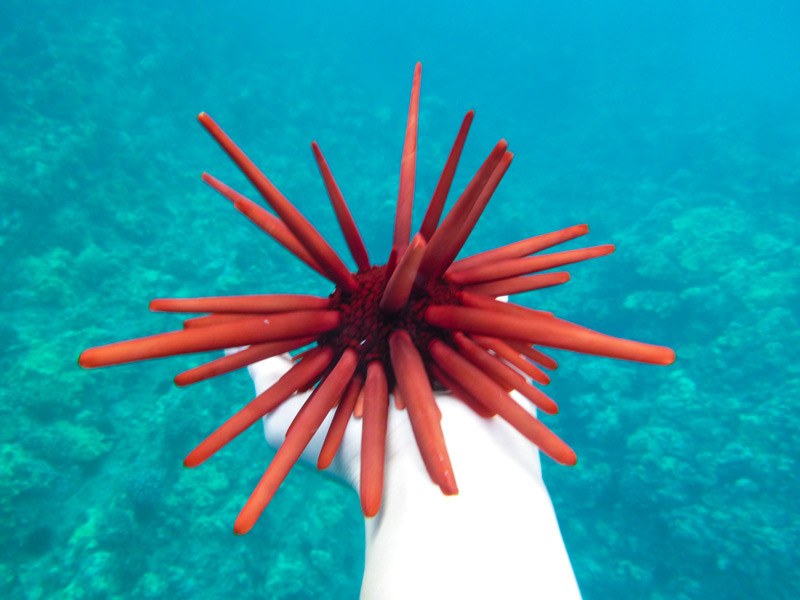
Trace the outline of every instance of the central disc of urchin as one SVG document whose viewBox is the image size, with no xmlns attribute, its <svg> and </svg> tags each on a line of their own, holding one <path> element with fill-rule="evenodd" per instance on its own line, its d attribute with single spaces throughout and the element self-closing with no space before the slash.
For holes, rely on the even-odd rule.
<svg viewBox="0 0 800 600">
<path fill-rule="evenodd" d="M 350 294 L 338 287 L 330 297 L 330 310 L 341 313 L 340 327 L 320 337 L 320 346 L 333 347 L 338 355 L 348 348 L 354 348 L 359 354 L 359 372 L 365 371 L 368 362 L 379 360 L 382 364 L 390 384 L 394 384 L 394 376 L 389 353 L 389 335 L 396 330 L 404 330 L 408 332 L 423 358 L 427 357 L 429 343 L 436 338 L 452 344 L 451 334 L 447 330 L 427 324 L 422 316 L 429 305 L 459 305 L 458 293 L 461 288 L 442 279 L 433 279 L 424 287 L 414 287 L 408 301 L 398 312 L 386 313 L 380 306 L 387 283 L 387 265 L 382 265 L 358 272 L 355 276 L 359 287 Z"/>
</svg>

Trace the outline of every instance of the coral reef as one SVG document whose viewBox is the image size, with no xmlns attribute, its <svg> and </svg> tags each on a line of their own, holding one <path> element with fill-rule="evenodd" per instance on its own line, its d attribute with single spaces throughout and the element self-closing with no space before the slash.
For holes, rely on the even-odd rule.
<svg viewBox="0 0 800 600">
<path fill-rule="evenodd" d="M 543 468 L 585 599 L 800 598 L 795 570 L 800 558 L 796 437 L 800 419 L 792 404 L 800 395 L 800 256 L 799 104 L 771 86 L 744 97 L 729 86 L 702 96 L 675 56 L 675 39 L 640 21 L 608 38 L 588 24 L 609 21 L 575 13 L 554 33 L 530 34 L 531 23 L 554 24 L 546 18 L 505 22 L 503 55 L 486 51 L 485 37 L 470 38 L 469 60 L 457 57 L 464 38 L 444 52 L 440 28 L 424 30 L 408 45 L 385 51 L 382 26 L 364 34 L 321 24 L 306 29 L 248 14 L 119 2 L 85 5 L 9 0 L 0 4 L 0 154 L 2 326 L 0 330 L 0 596 L 12 600 L 48 598 L 221 598 L 356 597 L 363 563 L 362 525 L 357 497 L 314 473 L 297 470 L 265 516 L 267 526 L 235 540 L 228 528 L 240 507 L 229 474 L 258 472 L 270 458 L 259 431 L 252 431 L 200 473 L 177 469 L 186 450 L 253 390 L 246 377 L 232 376 L 193 392 L 190 418 L 168 381 L 191 363 L 179 359 L 97 373 L 89 382 L 73 361 L 84 345 L 141 334 L 141 307 L 157 290 L 176 296 L 204 295 L 214 280 L 219 294 L 249 293 L 270 276 L 270 292 L 324 294 L 328 289 L 208 195 L 194 175 L 218 158 L 190 116 L 205 107 L 246 134 L 240 143 L 261 153 L 253 157 L 331 240 L 339 240 L 330 222 L 313 161 L 295 162 L 314 135 L 336 154 L 328 155 L 371 252 L 386 256 L 391 232 L 383 216 L 396 199 L 402 105 L 408 100 L 403 74 L 422 51 L 431 77 L 419 123 L 431 134 L 419 142 L 419 197 L 430 197 L 462 106 L 445 104 L 446 91 L 483 79 L 473 98 L 486 133 L 476 128 L 475 145 L 495 131 L 509 132 L 521 176 L 509 177 L 464 254 L 486 249 L 499 233 L 518 240 L 531 229 L 552 230 L 586 220 L 593 224 L 592 239 L 613 241 L 620 249 L 612 261 L 576 271 L 573 283 L 536 296 L 537 307 L 561 312 L 588 326 L 673 345 L 682 359 L 670 372 L 564 354 L 550 392 L 564 403 L 558 431 L 582 457 L 577 469 Z M 128 487 L 139 467 L 153 471 L 161 489 L 147 519 L 138 518 Z M 52 448 L 76 440 L 83 460 L 66 459 Z M 474 172 L 481 157 L 464 155 L 464 173 Z M 542 199 L 560 199 L 556 210 L 544 209 Z M 221 179 L 238 182 L 232 169 L 218 173 Z M 148 328 L 169 327 L 151 314 Z M 741 83 L 746 65 L 732 60 Z M 289 580 L 303 574 L 302 590 Z"/>
</svg>

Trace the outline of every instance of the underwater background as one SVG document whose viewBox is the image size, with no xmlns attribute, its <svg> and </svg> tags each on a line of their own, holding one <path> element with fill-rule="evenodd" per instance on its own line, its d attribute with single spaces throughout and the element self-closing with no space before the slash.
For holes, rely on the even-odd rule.
<svg viewBox="0 0 800 600">
<path fill-rule="evenodd" d="M 177 317 L 147 312 L 153 297 L 286 292 L 329 294 L 332 288 L 255 228 L 199 180 L 204 169 L 250 194 L 250 187 L 194 119 L 202 109 L 214 117 L 341 253 L 348 256 L 308 145 L 316 139 L 324 150 L 375 261 L 388 255 L 411 79 L 415 61 L 423 61 L 415 215 L 418 225 L 465 111 L 477 110 L 450 201 L 500 137 L 508 139 L 516 158 L 465 250 L 466 254 L 585 221 L 592 228 L 585 244 L 615 243 L 616 254 L 571 267 L 572 282 L 515 299 L 612 335 L 673 346 L 679 358 L 672 367 L 654 367 L 553 351 L 561 366 L 548 390 L 562 411 L 546 421 L 580 456 L 574 469 L 543 461 L 547 482 L 584 599 L 800 598 L 798 442 L 800 383 L 800 4 L 793 0 L 694 2 L 456 2 L 160 2 L 0 1 L 0 344 L 0 597 L 11 599 L 357 598 L 363 564 L 363 523 L 355 493 L 308 469 L 296 468 L 250 534 L 233 537 L 232 522 L 271 457 L 258 425 L 195 471 L 180 466 L 185 454 L 253 395 L 245 372 L 182 389 L 172 386 L 172 376 L 204 360 L 190 356 L 92 371 L 76 367 L 83 348 L 176 328 Z"/>
</svg>

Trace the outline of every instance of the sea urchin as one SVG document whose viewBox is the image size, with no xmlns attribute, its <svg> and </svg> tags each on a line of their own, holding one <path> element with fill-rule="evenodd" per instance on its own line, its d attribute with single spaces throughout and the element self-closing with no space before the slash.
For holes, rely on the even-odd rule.
<svg viewBox="0 0 800 600">
<path fill-rule="evenodd" d="M 322 470 L 331 464 L 351 415 L 363 416 L 360 495 L 364 515 L 375 516 L 381 504 L 389 391 L 407 412 L 424 463 L 433 482 L 448 496 L 459 493 L 443 435 L 433 387 L 444 387 L 486 419 L 499 415 L 558 463 L 573 465 L 577 456 L 568 446 L 508 394 L 515 389 L 547 414 L 557 413 L 557 405 L 524 377 L 546 385 L 550 378 L 539 368 L 554 369 L 557 363 L 533 346 L 542 346 L 666 366 L 675 360 L 671 349 L 608 336 L 557 318 L 552 314 L 498 301 L 496 297 L 561 284 L 570 278 L 566 272 L 538 273 L 613 252 L 611 244 L 547 254 L 537 253 L 589 232 L 582 224 L 455 260 L 512 160 L 504 139 L 496 145 L 442 222 L 440 218 L 474 112 L 466 114 L 419 231 L 411 238 L 421 66 L 416 64 L 403 153 L 392 250 L 386 265 L 373 266 L 341 193 L 317 143 L 311 146 L 358 272 L 352 273 L 317 231 L 206 113 L 199 114 L 199 121 L 240 168 L 277 216 L 205 173 L 202 178 L 246 216 L 313 269 L 337 285 L 330 298 L 301 295 L 262 295 L 152 300 L 151 311 L 209 314 L 184 321 L 184 329 L 84 350 L 79 365 L 92 368 L 168 356 L 245 346 L 249 348 L 180 373 L 174 380 L 180 387 L 235 370 L 266 358 L 311 345 L 276 383 L 249 403 L 202 442 L 184 461 L 185 466 L 196 467 L 259 419 L 299 391 L 314 388 L 236 521 L 235 533 L 246 533 L 253 525 L 330 411 L 336 410 L 317 463 Z"/>
</svg>

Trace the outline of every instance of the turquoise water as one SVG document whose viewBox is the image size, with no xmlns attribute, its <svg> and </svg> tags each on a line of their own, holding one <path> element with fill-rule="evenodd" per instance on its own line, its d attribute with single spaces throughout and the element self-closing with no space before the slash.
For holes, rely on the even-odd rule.
<svg viewBox="0 0 800 600">
<path fill-rule="evenodd" d="M 244 373 L 179 390 L 171 377 L 200 361 L 188 356 L 85 373 L 74 363 L 84 347 L 175 328 L 176 320 L 146 311 L 152 297 L 271 292 L 330 293 L 330 287 L 263 236 L 199 181 L 204 169 L 246 191 L 242 178 L 193 118 L 202 109 L 212 114 L 345 256 L 308 144 L 320 142 L 375 259 L 387 256 L 413 65 L 423 61 L 416 216 L 417 224 L 465 111 L 477 111 L 455 186 L 460 189 L 498 138 L 508 138 L 515 161 L 464 252 L 468 253 L 578 223 L 590 223 L 589 244 L 616 243 L 616 254 L 571 268 L 571 283 L 516 299 L 604 332 L 674 346 L 679 362 L 664 369 L 553 351 L 561 365 L 549 391 L 563 410 L 547 422 L 576 449 L 581 461 L 572 470 L 546 462 L 545 474 L 585 599 L 800 598 L 797 451 L 800 345 L 798 322 L 800 199 L 800 7 L 794 2 L 574 2 L 565 7 L 468 4 L 305 2 L 300 9 L 263 3 L 53 2 L 6 0 L 0 4 L 0 280 L 2 305 L 0 379 L 0 598 L 355 598 L 363 564 L 363 527 L 356 495 L 308 469 L 294 471 L 251 534 L 231 536 L 232 522 L 271 456 L 256 427 L 196 471 L 181 468 L 183 456 L 253 392 Z"/>
</svg>

